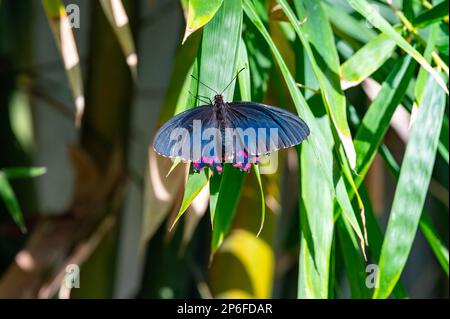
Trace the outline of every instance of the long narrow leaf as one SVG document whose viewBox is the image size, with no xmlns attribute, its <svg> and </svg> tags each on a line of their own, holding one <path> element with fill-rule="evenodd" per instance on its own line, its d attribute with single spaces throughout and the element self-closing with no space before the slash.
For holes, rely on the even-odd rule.
<svg viewBox="0 0 450 319">
<path fill-rule="evenodd" d="M 345 89 L 355 86 L 359 84 L 382 66 L 385 61 L 390 58 L 396 46 L 395 42 L 390 39 L 386 34 L 381 34 L 369 42 L 344 63 L 343 63 L 341 68 L 342 76 L 342 87 Z"/>
<path fill-rule="evenodd" d="M 411 56 L 426 70 L 434 77 L 436 81 L 443 90 L 448 94 L 448 90 L 445 83 L 439 75 L 431 66 L 422 55 L 407 42 L 394 28 L 390 23 L 383 18 L 375 7 L 370 5 L 366 0 L 346 0 L 350 5 L 363 16 L 374 26 L 382 32 L 389 36 L 400 47 Z"/>
<path fill-rule="evenodd" d="M 103 10 L 110 24 L 114 31 L 119 42 L 121 48 L 124 54 L 128 65 L 135 80 L 137 80 L 137 74 L 138 58 L 127 14 L 123 5 L 122 0 L 100 0 Z"/>
<path fill-rule="evenodd" d="M 54 37 L 63 59 L 71 91 L 73 96 L 76 109 L 75 116 L 75 122 L 76 126 L 80 126 L 85 106 L 85 102 L 79 57 L 74 36 L 72 30 L 63 2 L 60 0 L 43 0 L 44 8 Z"/>
<path fill-rule="evenodd" d="M 26 229 L 23 217 L 23 214 L 18 203 L 17 199 L 11 186 L 9 182 L 4 173 L 0 170 L 0 196 L 5 204 L 7 209 L 14 221 L 23 233 L 26 233 Z"/>
<path fill-rule="evenodd" d="M 301 20 L 306 20 L 302 26 L 285 0 L 278 0 L 300 39 L 309 58 L 314 72 L 320 86 L 324 102 L 333 124 L 343 145 L 351 167 L 355 169 L 356 161 L 356 155 L 349 127 L 347 122 L 346 109 L 346 100 L 340 85 L 340 65 L 334 38 L 331 28 L 320 1 L 312 0 L 303 1 L 304 8 L 299 1 L 295 1 L 297 11 Z M 323 50 L 324 45 L 327 49 Z"/>
<path fill-rule="evenodd" d="M 445 110 L 445 96 L 437 82 L 430 78 L 424 93 L 423 102 L 420 106 L 418 115 L 412 127 L 403 162 L 385 237 L 381 253 L 377 280 L 379 286 L 374 293 L 374 298 L 384 298 L 388 297 L 399 278 L 407 260 L 416 232 L 424 203 L 427 190 L 434 164 L 443 115 Z"/>
</svg>

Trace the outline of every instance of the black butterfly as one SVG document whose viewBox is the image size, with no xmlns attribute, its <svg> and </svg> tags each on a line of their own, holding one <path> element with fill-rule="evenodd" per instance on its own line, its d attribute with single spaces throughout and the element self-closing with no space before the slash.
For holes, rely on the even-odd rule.
<svg viewBox="0 0 450 319">
<path fill-rule="evenodd" d="M 181 113 L 170 119 L 160 128 L 155 137 L 153 144 L 155 151 L 160 155 L 171 158 L 180 158 L 184 161 L 192 162 L 194 172 L 200 171 L 207 165 L 221 173 L 225 162 L 232 163 L 234 167 L 249 172 L 252 163 L 258 164 L 261 156 L 272 152 L 297 145 L 307 138 L 310 132 L 308 127 L 302 119 L 288 111 L 272 106 L 251 102 L 235 102 L 227 103 L 223 101 L 223 95 L 216 92 L 214 99 L 209 105 L 200 106 Z"/>
</svg>

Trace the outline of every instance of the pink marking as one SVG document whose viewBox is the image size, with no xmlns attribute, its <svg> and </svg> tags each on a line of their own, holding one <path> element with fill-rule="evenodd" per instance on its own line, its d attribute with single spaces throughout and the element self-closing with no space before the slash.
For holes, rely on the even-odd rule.
<svg viewBox="0 0 450 319">
<path fill-rule="evenodd" d="M 241 168 L 242 166 L 242 162 L 238 162 L 235 164 L 233 164 L 233 167 L 237 168 Z"/>
<path fill-rule="evenodd" d="M 214 159 L 210 158 L 208 163 L 211 165 L 213 164 L 213 160 Z"/>
<path fill-rule="evenodd" d="M 216 169 L 218 172 L 222 172 L 223 171 L 223 167 L 221 166 L 216 166 Z"/>
<path fill-rule="evenodd" d="M 219 158 L 216 156 L 215 155 L 214 160 L 217 164 L 219 162 Z"/>
<path fill-rule="evenodd" d="M 203 156 L 202 158 L 202 162 L 205 163 L 207 163 L 207 159 L 208 160 L 206 156 Z"/>
<path fill-rule="evenodd" d="M 239 157 L 242 156 L 242 150 L 239 150 L 237 153 L 238 158 Z"/>
<path fill-rule="evenodd" d="M 193 166 L 196 167 L 200 166 L 199 165 L 199 162 L 193 162 Z"/>
<path fill-rule="evenodd" d="M 244 168 L 244 170 L 249 170 L 251 168 L 251 164 L 249 163 L 247 163 Z"/>
</svg>

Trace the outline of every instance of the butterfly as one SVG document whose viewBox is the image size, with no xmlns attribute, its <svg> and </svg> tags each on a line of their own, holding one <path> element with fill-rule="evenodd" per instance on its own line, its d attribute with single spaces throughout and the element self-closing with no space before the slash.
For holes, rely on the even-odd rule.
<svg viewBox="0 0 450 319">
<path fill-rule="evenodd" d="M 200 172 L 207 166 L 221 174 L 224 163 L 231 163 L 234 167 L 249 173 L 252 164 L 259 164 L 261 157 L 281 149 L 291 147 L 301 143 L 309 136 L 310 131 L 307 125 L 302 119 L 290 112 L 277 107 L 253 102 L 225 102 L 222 94 L 215 91 L 214 100 L 207 105 L 200 106 L 183 112 L 173 117 L 163 124 L 156 134 L 153 144 L 154 150 L 161 156 L 172 158 L 178 158 L 185 162 L 192 162 L 193 172 Z"/>
</svg>

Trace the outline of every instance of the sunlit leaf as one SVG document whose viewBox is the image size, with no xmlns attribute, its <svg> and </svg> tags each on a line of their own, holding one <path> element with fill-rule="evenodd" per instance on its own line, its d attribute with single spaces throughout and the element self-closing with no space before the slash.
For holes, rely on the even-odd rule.
<svg viewBox="0 0 450 319">
<path fill-rule="evenodd" d="M 126 62 L 130 68 L 132 75 L 136 81 L 138 76 L 137 74 L 138 58 L 137 53 L 135 47 L 134 40 L 132 35 L 128 17 L 122 2 L 122 0 L 100 0 L 101 5 L 108 20 L 115 33 L 126 59 Z"/>
<path fill-rule="evenodd" d="M 396 190 L 380 258 L 377 280 L 379 286 L 374 293 L 374 298 L 387 298 L 398 280 L 405 265 L 415 236 L 424 203 L 427 190 L 434 164 L 443 115 L 445 110 L 445 96 L 437 82 L 431 77 L 427 82 L 427 87 L 424 93 L 423 103 L 420 105 L 417 117 L 412 126 L 400 173 L 399 181 Z"/>
<path fill-rule="evenodd" d="M 350 5 L 363 16 L 375 27 L 388 36 L 400 47 L 411 56 L 428 72 L 432 75 L 444 91 L 448 94 L 448 90 L 445 83 L 439 75 L 431 66 L 422 55 L 407 42 L 395 29 L 385 18 L 383 18 L 375 6 L 371 5 L 365 0 L 346 0 Z"/>
<path fill-rule="evenodd" d="M 415 27 L 420 28 L 424 28 L 430 25 L 441 21 L 446 17 L 447 17 L 447 24 L 448 22 L 449 9 L 449 5 L 448 1 L 443 1 L 438 4 L 429 10 L 421 14 L 417 17 L 414 19 L 414 23 Z"/>
<path fill-rule="evenodd" d="M 12 188 L 9 183 L 7 178 L 3 171 L 0 171 L 0 196 L 5 204 L 7 209 L 14 221 L 23 233 L 25 233 L 26 229 L 23 217 L 23 214 L 21 210 L 16 197 Z"/>
<path fill-rule="evenodd" d="M 189 36 L 194 32 L 199 29 L 210 21 L 214 16 L 219 9 L 222 4 L 223 0 L 190 0 L 188 4 L 188 15 L 186 28 L 183 40 L 183 44 Z"/>
<path fill-rule="evenodd" d="M 382 66 L 385 61 L 391 57 L 396 45 L 394 41 L 384 34 L 381 34 L 373 39 L 358 51 L 349 59 L 343 63 L 341 68 L 342 78 L 341 80 L 343 89 L 346 89 L 355 86 L 359 84 Z"/>
<path fill-rule="evenodd" d="M 7 168 L 2 168 L 1 170 L 8 180 L 9 179 L 14 179 L 31 178 L 40 176 L 46 173 L 47 169 L 44 167 L 5 167 Z"/>
<path fill-rule="evenodd" d="M 342 143 L 349 161 L 352 168 L 355 168 L 356 162 L 356 155 L 349 127 L 347 122 L 346 109 L 346 100 L 340 85 L 340 64 L 333 34 L 331 28 L 320 1 L 308 0 L 302 2 L 296 1 L 295 3 L 299 18 L 298 20 L 285 0 L 278 0 L 300 39 L 309 58 L 315 75 L 321 88 L 321 92 L 325 105 Z M 321 49 L 324 46 L 328 48 L 325 50 Z M 306 21 L 300 25 L 301 20 Z"/>
<path fill-rule="evenodd" d="M 76 126 L 80 126 L 85 106 L 85 99 L 83 91 L 82 75 L 81 74 L 80 61 L 71 25 L 67 15 L 65 6 L 61 0 L 42 0 L 47 17 L 55 39 L 63 60 L 72 94 L 74 99 L 74 103 L 76 108 L 75 119 Z"/>
</svg>

